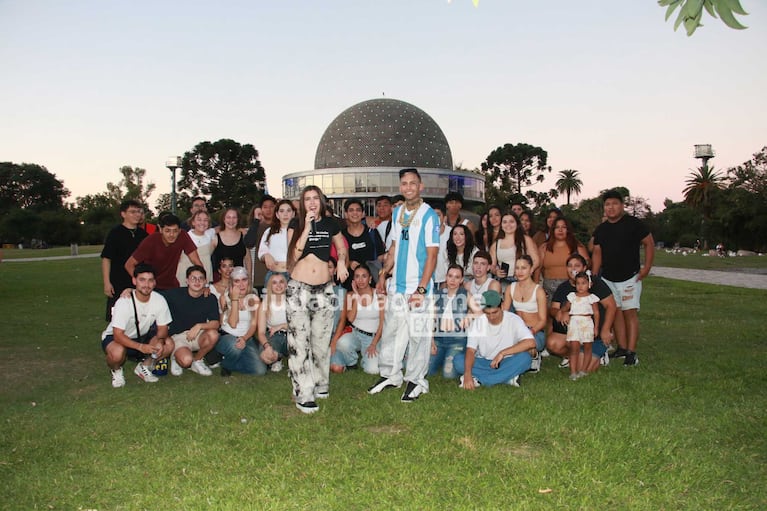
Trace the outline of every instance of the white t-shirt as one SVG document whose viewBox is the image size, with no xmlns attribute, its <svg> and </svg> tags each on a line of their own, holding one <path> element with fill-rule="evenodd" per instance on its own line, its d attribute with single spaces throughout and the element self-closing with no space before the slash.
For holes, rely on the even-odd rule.
<svg viewBox="0 0 767 511">
<path fill-rule="evenodd" d="M 118 299 L 113 307 L 112 320 L 102 335 L 102 340 L 114 333 L 113 328 L 122 329 L 129 338 L 136 339 L 141 335 L 145 335 L 149 330 L 152 324 L 156 322 L 158 326 L 171 324 L 172 318 L 166 300 L 158 293 L 153 291 L 148 302 L 144 303 L 137 299 L 135 300 L 140 330 L 140 334 L 136 332 L 136 325 L 133 304 L 130 297 Z"/>
<path fill-rule="evenodd" d="M 288 246 L 287 229 L 281 229 L 279 233 L 275 233 L 270 239 L 269 234 L 272 228 L 267 228 L 262 235 L 258 251 L 258 259 L 262 259 L 266 254 L 270 254 L 276 262 L 286 262 L 287 260 Z M 269 238 L 269 242 L 267 243 L 267 238 Z"/>
<path fill-rule="evenodd" d="M 484 314 L 473 322 L 468 330 L 467 343 L 467 348 L 475 348 L 477 357 L 491 360 L 500 352 L 526 339 L 534 339 L 533 335 L 519 316 L 508 311 L 503 311 L 503 321 L 498 325 L 492 325 Z"/>
</svg>

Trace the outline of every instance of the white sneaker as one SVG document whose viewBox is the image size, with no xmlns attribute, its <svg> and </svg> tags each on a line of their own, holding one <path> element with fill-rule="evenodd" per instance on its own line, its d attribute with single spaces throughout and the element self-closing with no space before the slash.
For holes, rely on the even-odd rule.
<svg viewBox="0 0 767 511">
<path fill-rule="evenodd" d="M 271 372 L 280 372 L 283 368 L 283 364 L 281 360 L 278 360 L 272 364 L 270 368 Z"/>
<path fill-rule="evenodd" d="M 212 372 L 207 366 L 203 360 L 194 360 L 189 368 L 196 373 L 203 376 L 211 376 Z"/>
<path fill-rule="evenodd" d="M 560 368 L 568 368 L 569 366 L 569 358 L 562 358 L 562 360 L 558 366 Z"/>
<path fill-rule="evenodd" d="M 480 387 L 481 385 L 480 383 L 476 377 L 472 376 L 472 379 L 475 387 Z M 464 376 L 462 374 L 459 379 L 459 386 L 462 387 L 463 387 L 464 380 Z"/>
<path fill-rule="evenodd" d="M 508 381 L 508 384 L 514 387 L 520 387 L 520 379 L 519 375 L 518 375 Z"/>
<path fill-rule="evenodd" d="M 546 358 L 550 356 L 550 353 L 546 350 L 548 349 L 544 349 L 544 350 L 540 352 L 541 357 Z"/>
<path fill-rule="evenodd" d="M 398 388 L 402 386 L 402 382 L 396 383 L 389 379 L 385 377 L 381 377 L 375 384 L 368 389 L 368 394 L 375 394 L 380 392 L 387 388 Z"/>
<path fill-rule="evenodd" d="M 601 366 L 605 366 L 609 365 L 610 361 L 610 358 L 608 352 L 604 352 L 606 353 L 600 358 L 600 364 Z"/>
<path fill-rule="evenodd" d="M 540 371 L 542 359 L 542 355 L 540 352 L 532 359 L 531 366 L 529 372 L 536 373 Z"/>
<path fill-rule="evenodd" d="M 112 384 L 113 388 L 120 388 L 125 386 L 126 382 L 124 377 L 123 368 L 121 367 L 116 370 L 111 370 L 112 380 Z"/>
<path fill-rule="evenodd" d="M 146 383 L 153 383 L 159 381 L 159 378 L 153 374 L 151 368 L 139 362 L 133 372 Z"/>
<path fill-rule="evenodd" d="M 176 376 L 181 376 L 183 373 L 183 369 L 177 362 L 174 356 L 171 356 L 171 360 L 170 369 L 171 375 Z"/>
</svg>

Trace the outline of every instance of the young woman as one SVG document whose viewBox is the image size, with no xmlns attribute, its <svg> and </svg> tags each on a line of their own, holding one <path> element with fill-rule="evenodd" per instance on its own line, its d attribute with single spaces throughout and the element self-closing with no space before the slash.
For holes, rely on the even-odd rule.
<svg viewBox="0 0 767 511">
<path fill-rule="evenodd" d="M 258 258 L 264 263 L 268 270 L 265 279 L 265 286 L 273 273 L 282 273 L 286 280 L 288 276 L 287 270 L 288 250 L 289 239 L 288 238 L 288 231 L 289 225 L 295 214 L 291 200 L 279 200 L 271 226 L 264 231 L 258 250 Z"/>
<path fill-rule="evenodd" d="M 474 255 L 479 251 L 474 245 L 473 235 L 467 225 L 459 224 L 452 228 L 452 231 L 446 245 L 446 266 L 457 265 L 462 267 L 464 280 L 471 280 L 473 276 L 472 264 Z"/>
<path fill-rule="evenodd" d="M 534 224 L 532 214 L 528 211 L 524 211 L 519 214 L 519 220 L 523 233 L 531 237 L 534 237 L 535 231 Z"/>
<path fill-rule="evenodd" d="M 510 284 L 506 289 L 502 306 L 504 310 L 509 310 L 521 317 L 534 336 L 536 347 L 536 352 L 531 354 L 533 358 L 531 371 L 536 372 L 540 369 L 541 359 L 540 352 L 544 351 L 546 338 L 545 333 L 548 314 L 546 296 L 543 290 L 532 278 L 533 273 L 532 258 L 526 254 L 516 260 L 515 267 L 515 274 L 517 281 Z"/>
<path fill-rule="evenodd" d="M 464 282 L 463 267 L 452 263 L 447 270 L 446 286 L 438 295 L 435 305 L 435 309 L 437 313 L 437 330 L 432 341 L 428 374 L 433 375 L 442 372 L 444 378 L 451 379 L 457 378 L 460 374 L 454 369 L 453 360 L 455 355 L 464 351 L 466 347 L 467 338 L 466 329 L 468 325 L 468 295 L 466 290 L 463 286 Z"/>
<path fill-rule="evenodd" d="M 488 213 L 486 212 L 481 215 L 479 225 L 474 235 L 475 246 L 482 250 L 487 250 L 487 241 L 488 217 Z"/>
<path fill-rule="evenodd" d="M 569 279 L 566 263 L 571 254 L 577 253 L 584 257 L 588 265 L 588 253 L 583 245 L 576 240 L 569 222 L 565 218 L 560 216 L 555 219 L 552 223 L 548 240 L 539 249 L 539 257 L 541 261 L 540 272 L 543 278 L 543 287 L 550 305 L 554 292 L 561 284 Z"/>
<path fill-rule="evenodd" d="M 484 231 L 480 236 L 480 230 L 477 231 L 477 246 L 482 249 L 489 251 L 491 247 L 500 234 L 501 230 L 502 211 L 500 207 L 494 205 L 489 208 L 487 212 L 487 225 L 484 230 Z"/>
<path fill-rule="evenodd" d="M 259 350 L 253 337 L 257 331 L 259 300 L 257 296 L 253 294 L 248 272 L 241 265 L 232 269 L 229 289 L 220 298 L 222 307 L 221 326 L 222 333 L 216 346 L 216 350 L 223 356 L 221 376 L 227 376 L 234 372 L 240 372 L 246 374 L 264 375 L 268 369 L 259 356 Z"/>
<path fill-rule="evenodd" d="M 537 248 L 531 238 L 523 233 L 516 215 L 512 211 L 503 215 L 501 222 L 501 230 L 497 239 L 491 247 L 490 253 L 493 259 L 493 272 L 499 279 L 510 280 L 517 259 L 526 254 L 530 255 L 533 263 L 533 270 L 537 269 L 539 262 L 539 257 Z"/>
<path fill-rule="evenodd" d="M 287 342 L 287 334 L 286 295 L 287 281 L 285 275 L 281 273 L 273 273 L 265 283 L 266 295 L 258 312 L 258 340 L 262 350 L 260 356 L 261 360 L 270 366 L 271 372 L 278 372 L 283 368 L 282 359 L 288 355 Z"/>
<path fill-rule="evenodd" d="M 226 255 L 232 258 L 236 266 L 244 266 L 249 275 L 252 272 L 250 256 L 246 257 L 247 251 L 244 241 L 244 230 L 239 228 L 240 220 L 240 216 L 239 211 L 235 208 L 227 208 L 223 213 L 221 220 L 222 226 L 214 241 L 214 249 L 212 255 L 213 264 L 216 268 L 220 259 Z"/>
<path fill-rule="evenodd" d="M 328 270 L 331 245 L 335 246 L 338 256 L 336 274 L 339 281 L 345 281 L 348 276 L 346 247 L 339 226 L 334 218 L 323 216 L 326 206 L 323 194 L 317 186 L 309 185 L 302 191 L 299 201 L 299 212 L 295 228 L 289 229 L 288 268 L 291 276 L 287 290 L 288 343 L 290 350 L 288 364 L 297 408 L 304 413 L 315 413 L 319 408 L 315 399 L 327 398 L 329 390 L 330 340 L 335 298 L 334 285 Z"/>
<path fill-rule="evenodd" d="M 219 303 L 219 312 L 223 311 L 223 305 L 226 301 L 222 301 L 222 297 L 226 294 L 231 284 L 231 274 L 235 266 L 233 261 L 230 257 L 226 256 L 219 261 L 218 270 L 219 279 L 210 286 L 210 291 L 217 299 Z"/>
<path fill-rule="evenodd" d="M 190 237 L 197 247 L 198 255 L 206 271 L 206 275 L 208 282 L 212 282 L 214 278 L 211 255 L 214 247 L 213 242 L 215 238 L 216 234 L 214 229 L 210 228 L 210 217 L 207 211 L 203 210 L 198 210 L 192 216 L 189 221 L 191 229 L 188 233 Z M 176 276 L 179 282 L 186 282 L 186 271 L 192 264 L 187 255 L 182 253 L 180 258 Z"/>
<path fill-rule="evenodd" d="M 363 265 L 358 267 L 354 270 L 352 290 L 344 301 L 340 319 L 331 343 L 331 371 L 338 373 L 344 372 L 347 367 L 355 366 L 358 361 L 358 352 L 362 354 L 361 367 L 367 374 L 379 374 L 377 345 L 380 339 L 384 320 L 384 297 L 378 295 L 375 289 L 371 286 L 372 278 L 369 268 Z M 347 331 L 347 325 L 351 327 L 351 331 Z"/>
</svg>

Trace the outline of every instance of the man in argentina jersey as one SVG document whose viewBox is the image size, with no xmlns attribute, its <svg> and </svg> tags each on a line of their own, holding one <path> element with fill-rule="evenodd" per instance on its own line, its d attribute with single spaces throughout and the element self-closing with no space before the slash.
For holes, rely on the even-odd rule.
<svg viewBox="0 0 767 511">
<path fill-rule="evenodd" d="M 391 233 L 392 243 L 380 274 L 377 289 L 379 293 L 387 295 L 384 325 L 380 342 L 379 357 L 380 379 L 367 391 L 372 395 L 388 388 L 399 388 L 405 380 L 406 387 L 400 401 L 411 402 L 429 390 L 427 375 L 434 318 L 432 276 L 436 265 L 439 246 L 439 219 L 433 209 L 420 198 L 423 187 L 420 175 L 415 168 L 400 170 L 400 191 L 405 198 L 405 203 L 396 208 L 392 217 L 393 227 Z M 408 354 L 407 365 L 403 378 L 402 369 L 406 349 Z M 385 276 L 390 273 L 391 277 L 387 282 Z"/>
</svg>

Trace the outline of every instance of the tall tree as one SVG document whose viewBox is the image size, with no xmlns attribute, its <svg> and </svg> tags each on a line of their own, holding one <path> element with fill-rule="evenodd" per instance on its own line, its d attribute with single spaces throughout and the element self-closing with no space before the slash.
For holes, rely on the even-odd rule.
<svg viewBox="0 0 767 511">
<path fill-rule="evenodd" d="M 124 200 L 136 200 L 147 206 L 149 203 L 149 198 L 157 186 L 152 182 L 145 182 L 146 170 L 138 167 L 123 166 L 119 170 L 123 177 L 117 184 L 111 182 L 106 184 L 108 192 L 118 203 Z"/>
<path fill-rule="evenodd" d="M 482 169 L 486 174 L 486 193 L 490 198 L 503 199 L 496 202 L 505 204 L 515 194 L 523 195 L 523 189 L 544 181 L 546 172 L 551 172 L 551 167 L 547 166 L 547 153 L 543 148 L 524 143 L 514 144 L 507 143 L 491 152 L 482 164 Z M 528 191 L 525 196 L 532 199 L 537 198 L 540 203 L 540 193 Z"/>
<path fill-rule="evenodd" d="M 43 166 L 25 163 L 17 164 L 10 162 L 0 162 L 0 212 L 6 212 L 14 208 L 29 209 L 39 211 L 64 209 L 63 200 L 71 194 L 64 186 L 63 182 Z"/>
<path fill-rule="evenodd" d="M 684 24 L 688 37 L 692 35 L 698 27 L 703 26 L 700 22 L 702 18 L 704 8 L 713 19 L 718 17 L 729 27 L 735 29 L 745 29 L 746 27 L 735 18 L 734 14 L 747 15 L 747 13 L 740 4 L 740 0 L 657 0 L 660 6 L 667 7 L 666 14 L 666 21 L 670 18 L 676 9 L 680 8 L 674 27 L 674 31 L 682 24 Z"/>
<path fill-rule="evenodd" d="M 763 201 L 767 201 L 767 145 L 758 152 L 753 155 L 752 159 L 736 167 L 731 168 L 727 170 L 727 182 L 730 187 L 741 188 L 749 192 L 759 195 Z"/>
<path fill-rule="evenodd" d="M 579 195 L 580 194 L 583 183 L 579 176 L 579 170 L 567 169 L 559 172 L 558 175 L 559 176 L 555 184 L 557 192 L 566 194 L 566 204 L 570 205 L 571 194 Z"/>
<path fill-rule="evenodd" d="M 721 189 L 724 182 L 723 178 L 720 173 L 713 168 L 706 165 L 699 168 L 691 172 L 685 182 L 686 186 L 683 191 L 685 202 L 692 207 L 701 211 L 705 219 L 710 219 L 712 194 L 717 190 Z"/>
<path fill-rule="evenodd" d="M 208 202 L 210 210 L 219 210 L 225 207 L 235 207 L 241 210 L 247 210 L 264 195 L 265 171 L 259 160 L 259 153 L 252 144 L 242 144 L 230 139 L 222 139 L 212 143 L 208 141 L 197 144 L 192 151 L 185 153 L 182 162 L 181 178 L 178 189 L 190 191 L 191 195 L 206 195 L 210 197 Z"/>
</svg>

